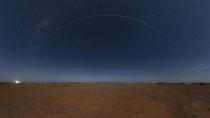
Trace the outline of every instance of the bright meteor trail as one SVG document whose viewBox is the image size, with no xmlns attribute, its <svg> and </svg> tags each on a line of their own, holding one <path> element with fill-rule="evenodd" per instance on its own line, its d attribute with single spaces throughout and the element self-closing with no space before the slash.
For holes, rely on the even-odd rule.
<svg viewBox="0 0 210 118">
<path fill-rule="evenodd" d="M 102 14 L 98 15 L 92 15 L 85 17 L 80 18 L 69 22 L 57 29 L 56 31 L 59 31 L 73 24 L 86 20 L 93 18 L 100 17 L 117 17 L 133 21 L 138 23 L 143 24 L 148 27 L 161 34 L 164 35 L 164 34 L 160 29 L 153 25 L 145 21 L 134 17 L 122 15 L 114 14 Z"/>
</svg>

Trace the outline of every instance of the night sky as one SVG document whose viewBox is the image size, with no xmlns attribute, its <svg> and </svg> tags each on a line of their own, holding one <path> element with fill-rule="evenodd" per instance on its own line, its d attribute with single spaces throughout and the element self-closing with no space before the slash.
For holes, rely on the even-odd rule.
<svg viewBox="0 0 210 118">
<path fill-rule="evenodd" d="M 54 81 L 59 82 L 63 81 L 66 82 L 99 82 L 103 81 L 144 82 L 162 81 L 173 82 L 210 82 L 210 0 L 0 0 L 0 81 L 11 81 L 18 80 L 28 82 L 50 82 Z"/>
</svg>

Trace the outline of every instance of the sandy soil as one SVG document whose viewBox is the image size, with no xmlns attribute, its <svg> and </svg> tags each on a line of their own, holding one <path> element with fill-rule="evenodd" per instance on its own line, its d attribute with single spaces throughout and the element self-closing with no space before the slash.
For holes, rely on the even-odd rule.
<svg viewBox="0 0 210 118">
<path fill-rule="evenodd" d="M 67 83 L 32 84 L 0 84 L 0 118 L 210 118 L 210 85 L 198 85 L 176 84 L 153 84 L 131 83 L 72 83 L 67 84 Z"/>
</svg>

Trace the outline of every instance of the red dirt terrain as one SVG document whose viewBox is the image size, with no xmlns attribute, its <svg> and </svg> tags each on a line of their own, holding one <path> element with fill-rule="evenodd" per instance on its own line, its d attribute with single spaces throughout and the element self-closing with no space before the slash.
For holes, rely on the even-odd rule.
<svg viewBox="0 0 210 118">
<path fill-rule="evenodd" d="M 24 84 L 14 84 L 2 83 L 0 86 L 0 118 L 210 118 L 210 85 L 190 84 L 154 84 L 132 83 L 59 83 L 37 84 L 30 83 Z"/>
</svg>

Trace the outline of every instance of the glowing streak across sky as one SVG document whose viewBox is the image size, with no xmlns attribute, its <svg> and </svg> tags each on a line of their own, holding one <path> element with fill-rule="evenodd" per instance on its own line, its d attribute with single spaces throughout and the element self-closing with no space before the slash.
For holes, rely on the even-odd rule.
<svg viewBox="0 0 210 118">
<path fill-rule="evenodd" d="M 101 17 L 118 17 L 124 19 L 125 19 L 136 22 L 137 23 L 142 24 L 147 27 L 150 28 L 164 37 L 162 38 L 168 40 L 170 39 L 171 41 L 171 38 L 168 38 L 166 34 L 163 32 L 157 27 L 143 20 L 139 19 L 135 17 L 128 16 L 117 14 L 99 14 L 97 15 L 92 15 L 85 17 L 80 18 L 75 20 L 70 21 L 59 27 L 55 29 L 55 30 L 48 34 L 48 33 L 44 36 L 46 36 L 45 38 L 46 40 L 50 38 L 52 36 L 58 32 L 72 25 L 80 22 L 83 21 L 94 18 Z M 173 45 L 173 41 L 172 40 L 171 45 Z"/>
<path fill-rule="evenodd" d="M 60 30 L 64 29 L 64 28 L 76 23 L 80 22 L 81 21 L 87 20 L 92 18 L 101 17 L 118 17 L 129 20 L 134 21 L 138 23 L 143 24 L 148 27 L 159 33 L 160 33 L 160 34 L 165 36 L 164 34 L 160 29 L 153 25 L 145 21 L 134 17 L 121 15 L 113 14 L 104 14 L 100 15 L 93 15 L 85 17 L 71 21 L 61 27 L 56 30 L 56 31 L 60 31 Z"/>
</svg>

